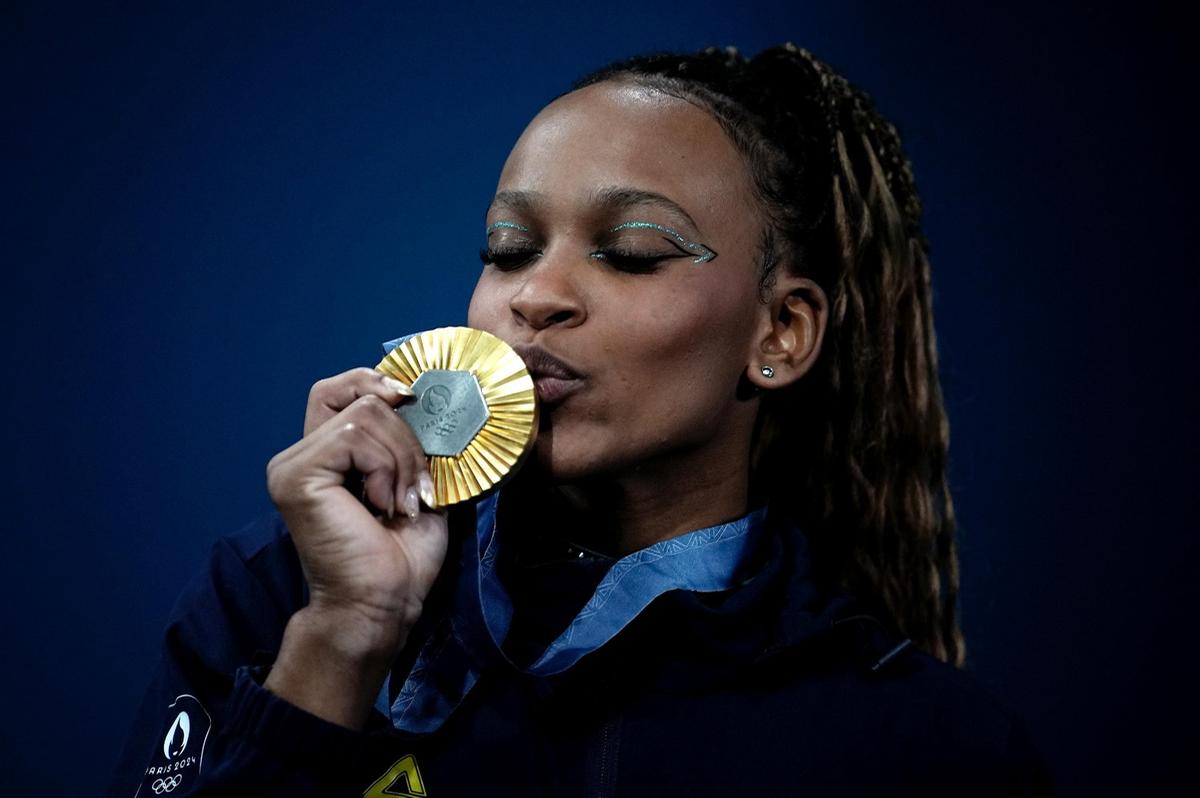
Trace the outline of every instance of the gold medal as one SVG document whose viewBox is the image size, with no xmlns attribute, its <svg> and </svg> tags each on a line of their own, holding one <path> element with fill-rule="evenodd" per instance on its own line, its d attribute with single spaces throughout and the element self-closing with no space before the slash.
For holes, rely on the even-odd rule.
<svg viewBox="0 0 1200 798">
<path fill-rule="evenodd" d="M 482 330 L 466 327 L 445 327 L 422 332 L 401 342 L 376 366 L 376 370 L 411 386 L 416 397 L 395 409 L 412 428 L 429 459 L 436 509 L 472 499 L 495 489 L 515 471 L 533 447 L 538 428 L 538 408 L 533 380 L 520 356 L 503 341 Z"/>
</svg>

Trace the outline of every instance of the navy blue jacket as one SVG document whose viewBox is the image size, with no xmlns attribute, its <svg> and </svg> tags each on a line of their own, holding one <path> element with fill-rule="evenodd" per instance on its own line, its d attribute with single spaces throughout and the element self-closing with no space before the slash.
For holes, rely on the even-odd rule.
<svg viewBox="0 0 1200 798">
<path fill-rule="evenodd" d="M 177 796 L 529 796 L 1049 795 L 1049 779 L 1019 720 L 969 676 L 914 649 L 848 595 L 819 588 L 811 575 L 804 536 L 788 523 L 768 521 L 736 586 L 716 592 L 672 590 L 657 597 L 614 637 L 561 673 L 534 676 L 503 657 L 473 649 L 479 678 L 449 717 L 432 732 L 395 729 L 384 697 L 361 733 L 330 724 L 276 697 L 261 686 L 280 644 L 285 624 L 308 597 L 296 551 L 280 518 L 271 516 L 215 544 L 207 571 L 179 600 L 166 631 L 163 652 L 107 796 Z M 478 556 L 469 518 L 453 514 L 451 553 L 389 681 L 401 685 L 413 670 L 417 653 L 461 602 L 467 559 Z M 538 651 L 537 611 L 517 612 Z M 561 628 L 561 616 L 542 623 Z"/>
</svg>

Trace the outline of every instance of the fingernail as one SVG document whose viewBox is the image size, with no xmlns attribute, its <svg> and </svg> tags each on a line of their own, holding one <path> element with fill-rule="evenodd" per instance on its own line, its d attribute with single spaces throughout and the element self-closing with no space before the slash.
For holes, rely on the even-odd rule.
<svg viewBox="0 0 1200 798">
<path fill-rule="evenodd" d="M 385 376 L 382 380 L 385 386 L 394 392 L 404 396 L 410 397 L 415 395 L 412 389 L 407 385 L 400 381 L 390 377 Z"/>
<path fill-rule="evenodd" d="M 410 520 L 415 520 L 419 513 L 419 499 L 417 489 L 411 486 L 405 494 L 404 503 L 404 511 Z"/>
<path fill-rule="evenodd" d="M 418 476 L 418 482 L 420 489 L 420 495 L 421 499 L 427 507 L 433 508 L 435 500 L 434 495 L 434 488 L 431 476 L 428 472 L 422 471 Z"/>
</svg>

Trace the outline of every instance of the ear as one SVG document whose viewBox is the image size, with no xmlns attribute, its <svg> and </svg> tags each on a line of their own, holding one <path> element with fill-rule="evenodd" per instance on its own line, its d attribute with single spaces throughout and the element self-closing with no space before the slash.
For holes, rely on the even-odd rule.
<svg viewBox="0 0 1200 798">
<path fill-rule="evenodd" d="M 804 375 L 815 363 L 819 355 L 828 317 L 828 300 L 822 288 L 812 280 L 783 273 L 777 274 L 769 303 L 762 307 L 762 319 L 754 338 L 749 356 L 747 377 L 754 386 L 762 390 L 770 390 L 790 385 Z M 772 377 L 764 375 L 764 367 L 771 371 Z"/>
</svg>

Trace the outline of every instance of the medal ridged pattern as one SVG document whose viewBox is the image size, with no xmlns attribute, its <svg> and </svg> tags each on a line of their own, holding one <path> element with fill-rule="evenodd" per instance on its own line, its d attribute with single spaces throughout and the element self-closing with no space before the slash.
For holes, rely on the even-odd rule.
<svg viewBox="0 0 1200 798">
<path fill-rule="evenodd" d="M 520 356 L 502 340 L 484 331 L 467 327 L 445 327 L 422 332 L 398 345 L 376 366 L 376 370 L 411 386 L 424 371 L 439 369 L 468 371 L 477 379 L 488 409 L 488 417 L 483 427 L 458 456 L 429 456 L 429 469 L 433 480 L 435 504 L 439 508 L 476 498 L 498 487 L 521 463 L 533 447 L 538 427 L 538 408 L 533 380 Z"/>
</svg>

